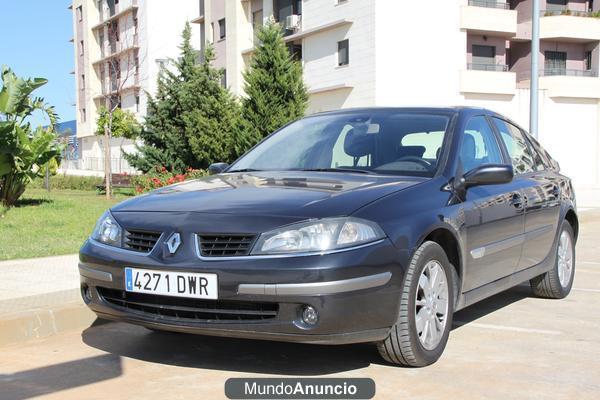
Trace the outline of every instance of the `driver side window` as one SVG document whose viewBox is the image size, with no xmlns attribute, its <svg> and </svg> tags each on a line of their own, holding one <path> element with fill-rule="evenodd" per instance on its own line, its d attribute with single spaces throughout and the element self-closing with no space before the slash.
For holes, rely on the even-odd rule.
<svg viewBox="0 0 600 400">
<path fill-rule="evenodd" d="M 476 116 L 469 120 L 464 131 L 459 156 L 462 163 L 464 172 L 467 172 L 481 165 L 488 164 L 503 164 L 501 152 L 493 132 L 487 120 L 484 116 Z"/>
</svg>

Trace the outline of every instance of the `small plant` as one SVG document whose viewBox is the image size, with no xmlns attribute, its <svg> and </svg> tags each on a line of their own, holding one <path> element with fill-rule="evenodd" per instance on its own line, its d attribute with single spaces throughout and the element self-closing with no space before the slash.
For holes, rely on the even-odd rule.
<svg viewBox="0 0 600 400">
<path fill-rule="evenodd" d="M 198 169 L 187 168 L 185 172 L 181 173 L 174 171 L 169 171 L 165 166 L 158 166 L 144 175 L 136 176 L 132 178 L 136 193 L 140 194 L 166 186 L 192 179 L 200 178 L 207 175 L 207 171 Z"/>
<path fill-rule="evenodd" d="M 568 15 L 566 16 L 572 15 L 572 11 L 569 9 L 565 9 L 561 11 L 561 15 Z"/>
</svg>

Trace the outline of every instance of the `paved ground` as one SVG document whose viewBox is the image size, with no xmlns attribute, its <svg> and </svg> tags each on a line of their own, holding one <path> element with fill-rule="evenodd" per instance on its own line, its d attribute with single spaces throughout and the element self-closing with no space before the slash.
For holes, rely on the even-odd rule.
<svg viewBox="0 0 600 400">
<path fill-rule="evenodd" d="M 79 275 L 77 267 L 78 255 L 67 255 L 42 258 L 4 261 L 0 262 L 0 269 L 2 278 L 0 282 L 0 316 L 7 313 L 21 311 L 45 305 L 52 299 L 52 303 L 60 303 L 72 301 L 79 301 Z"/>
<path fill-rule="evenodd" d="M 372 377 L 377 385 L 377 398 L 496 398 L 501 399 L 544 398 L 596 399 L 600 397 L 600 274 L 600 211 L 589 210 L 582 213 L 582 225 L 577 257 L 577 272 L 573 293 L 561 302 L 532 298 L 527 286 L 517 287 L 460 312 L 455 317 L 456 323 L 444 356 L 436 365 L 421 369 L 403 369 L 383 364 L 372 345 L 330 347 L 224 339 L 164 333 L 152 333 L 142 328 L 122 324 L 97 321 L 86 329 L 64 332 L 49 338 L 0 348 L 0 399 L 23 399 L 38 396 L 50 399 L 145 399 L 149 398 L 194 399 L 224 398 L 223 385 L 228 377 L 263 376 L 313 376 Z"/>
</svg>

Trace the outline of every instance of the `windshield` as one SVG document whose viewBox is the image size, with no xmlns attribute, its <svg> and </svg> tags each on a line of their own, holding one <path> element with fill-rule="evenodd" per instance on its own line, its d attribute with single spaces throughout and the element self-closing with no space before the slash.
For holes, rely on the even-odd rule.
<svg viewBox="0 0 600 400">
<path fill-rule="evenodd" d="M 371 112 L 313 116 L 294 122 L 268 138 L 235 163 L 228 171 L 232 172 L 242 170 L 309 170 L 338 171 L 354 170 L 358 172 L 369 173 L 426 176 L 433 176 L 436 172 L 449 121 L 449 115 L 442 115 L 401 112 Z"/>
</svg>

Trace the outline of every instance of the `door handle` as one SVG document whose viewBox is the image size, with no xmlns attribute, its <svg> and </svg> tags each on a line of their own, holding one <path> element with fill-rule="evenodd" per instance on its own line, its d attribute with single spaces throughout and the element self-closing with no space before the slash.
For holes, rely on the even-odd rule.
<svg viewBox="0 0 600 400">
<path fill-rule="evenodd" d="M 510 203 L 512 206 L 518 209 L 522 209 L 523 207 L 523 198 L 520 194 L 516 193 L 514 193 L 511 198 Z"/>
</svg>

